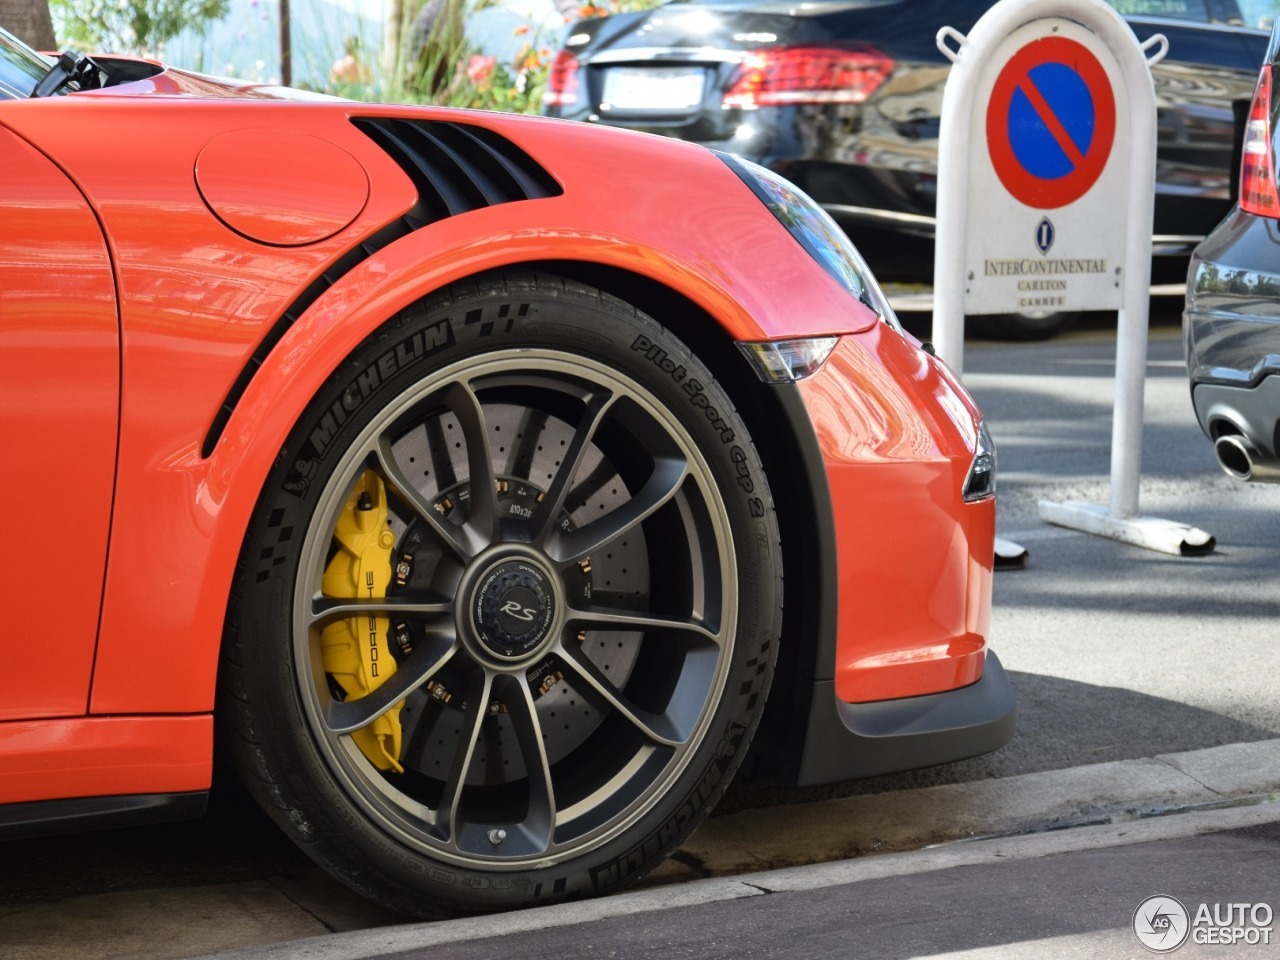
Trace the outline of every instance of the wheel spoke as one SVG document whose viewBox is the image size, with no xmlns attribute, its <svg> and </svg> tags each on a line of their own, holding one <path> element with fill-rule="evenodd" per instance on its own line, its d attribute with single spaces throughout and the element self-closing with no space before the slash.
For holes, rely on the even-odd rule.
<svg viewBox="0 0 1280 960">
<path fill-rule="evenodd" d="M 524 821 L 506 829 L 518 831 L 519 837 L 509 836 L 495 852 L 524 856 L 545 853 L 551 845 L 556 811 L 552 775 L 533 696 L 524 677 L 502 676 L 494 683 L 494 693 L 506 704 L 527 772 L 529 788 L 528 807 Z"/>
<path fill-rule="evenodd" d="M 683 458 L 663 457 L 656 460 L 652 474 L 638 493 L 630 499 L 604 516 L 570 533 L 553 530 L 548 538 L 547 551 L 558 563 L 567 564 L 580 560 L 642 523 L 676 495 L 688 474 L 688 464 Z"/>
<path fill-rule="evenodd" d="M 543 543 L 562 513 L 570 490 L 570 486 L 597 431 L 613 404 L 616 395 L 596 392 L 586 403 L 581 420 L 561 460 L 561 465 L 529 527 L 534 531 L 533 542 Z"/>
<path fill-rule="evenodd" d="M 526 408 L 522 413 L 517 430 L 517 442 L 513 444 L 503 472 L 511 476 L 523 476 L 526 480 L 530 479 L 531 470 L 535 454 L 538 449 L 541 434 L 550 416 L 547 412 L 533 408 Z"/>
<path fill-rule="evenodd" d="M 586 690 L 578 689 L 585 695 L 593 694 L 620 713 L 648 739 L 655 743 L 670 747 L 677 747 L 688 740 L 689 732 L 669 714 L 657 714 L 641 709 L 630 701 L 599 669 L 591 660 L 579 651 L 570 649 L 566 644 L 557 649 L 558 655 L 587 686 Z"/>
<path fill-rule="evenodd" d="M 445 435 L 445 429 L 440 417 L 432 416 L 423 425 L 428 455 L 435 478 L 436 490 L 441 491 L 452 489 L 458 482 L 450 450 Z"/>
<path fill-rule="evenodd" d="M 568 492 L 564 506 L 564 512 L 571 514 L 575 512 L 587 503 L 589 499 L 597 493 L 617 476 L 617 470 L 609 459 L 602 458 L 583 479 Z"/>
<path fill-rule="evenodd" d="M 309 626 L 321 627 L 333 621 L 353 617 L 376 615 L 410 617 L 424 619 L 435 618 L 453 614 L 452 602 L 429 602 L 401 596 L 391 597 L 357 598 L 341 598 L 319 597 L 313 601 Z"/>
<path fill-rule="evenodd" d="M 369 694 L 354 700 L 342 701 L 332 700 L 326 709 L 325 722 L 333 733 L 349 733 L 368 726 L 436 674 L 457 652 L 459 645 L 455 636 L 441 633 L 429 635 L 386 681 Z"/>
<path fill-rule="evenodd" d="M 469 511 L 466 523 L 472 542 L 481 542 L 486 546 L 494 542 L 498 534 L 498 516 L 496 478 L 492 462 L 484 413 L 477 396 L 470 386 L 456 381 L 443 392 L 443 399 L 458 421 L 465 442 L 469 474 Z"/>
<path fill-rule="evenodd" d="M 438 810 L 442 828 L 447 824 L 448 836 L 456 849 L 459 845 L 460 832 L 463 827 L 460 818 L 461 801 L 468 774 L 476 753 L 476 748 L 484 721 L 487 716 L 492 690 L 492 677 L 486 670 L 479 690 L 469 692 L 467 706 Z"/>
<path fill-rule="evenodd" d="M 693 635 L 719 646 L 723 645 L 724 635 L 692 620 L 656 616 L 641 612 L 593 607 L 589 608 L 574 608 L 566 611 L 567 622 L 579 628 L 612 631 L 635 631 L 662 630 Z"/>
<path fill-rule="evenodd" d="M 389 492 L 432 529 L 439 538 L 461 558 L 469 559 L 487 544 L 473 541 L 466 530 L 449 521 L 413 484 L 401 468 L 394 455 L 389 437 L 385 434 L 379 436 L 374 454 L 376 461 L 375 469 L 389 488 Z"/>
</svg>

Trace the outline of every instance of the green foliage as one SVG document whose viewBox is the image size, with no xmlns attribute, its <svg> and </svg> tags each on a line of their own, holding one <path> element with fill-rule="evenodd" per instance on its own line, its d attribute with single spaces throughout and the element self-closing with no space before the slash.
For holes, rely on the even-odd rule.
<svg viewBox="0 0 1280 960">
<path fill-rule="evenodd" d="M 526 42 L 511 63 L 501 63 L 492 55 L 487 56 L 467 50 L 445 82 L 432 90 L 410 86 L 411 100 L 445 106 L 474 108 L 516 113 L 535 114 L 539 112 L 549 64 L 554 52 L 546 47 L 536 48 L 532 42 Z"/>
<path fill-rule="evenodd" d="M 372 94 L 387 102 L 412 102 L 530 114 L 539 113 L 551 63 L 555 56 L 554 41 L 520 26 L 515 33 L 525 38 L 515 57 L 508 63 L 477 51 L 465 32 L 466 16 L 493 4 L 496 0 L 429 0 L 408 19 L 402 32 L 404 49 L 392 77 Z M 594 0 L 583 3 L 577 12 L 580 19 L 653 8 L 661 0 Z M 349 97 L 351 91 L 333 90 Z"/>
<path fill-rule="evenodd" d="M 66 43 L 88 50 L 107 52 L 158 55 L 166 42 L 188 27 L 197 27 L 226 15 L 229 0 L 51 0 L 51 9 L 59 37 Z"/>
<path fill-rule="evenodd" d="M 473 50 L 466 33 L 466 20 L 469 14 L 481 11 L 492 5 L 493 0 L 428 0 L 418 10 L 408 25 L 402 29 L 403 47 L 395 75 L 387 85 L 386 93 L 391 99 L 447 105 L 457 105 L 454 101 L 458 87 L 465 83 L 465 70 Z"/>
</svg>

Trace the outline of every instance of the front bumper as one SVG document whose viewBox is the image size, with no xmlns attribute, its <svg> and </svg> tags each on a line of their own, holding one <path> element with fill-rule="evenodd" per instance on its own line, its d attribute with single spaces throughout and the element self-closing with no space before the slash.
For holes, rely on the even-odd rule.
<svg viewBox="0 0 1280 960">
<path fill-rule="evenodd" d="M 808 487 L 801 498 L 816 510 L 816 539 L 806 546 L 802 575 L 812 580 L 819 603 L 802 635 L 817 637 L 813 656 L 804 658 L 812 673 L 801 677 L 791 722 L 806 729 L 802 745 L 790 734 L 789 776 L 801 787 L 963 759 L 999 748 L 1014 735 L 1015 700 L 999 660 L 987 649 L 994 556 L 994 498 L 965 504 L 962 491 L 975 448 L 978 410 L 943 365 L 882 323 L 863 333 L 844 337 L 822 371 L 799 383 L 786 412 L 803 449 L 799 458 Z"/>
</svg>

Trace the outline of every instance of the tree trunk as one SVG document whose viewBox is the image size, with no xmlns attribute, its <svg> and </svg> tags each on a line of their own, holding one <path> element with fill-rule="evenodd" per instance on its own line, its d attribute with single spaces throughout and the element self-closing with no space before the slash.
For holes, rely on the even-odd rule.
<svg viewBox="0 0 1280 960">
<path fill-rule="evenodd" d="M 386 6 L 386 19 L 384 29 L 384 41 L 381 59 L 383 86 L 394 93 L 398 92 L 402 79 L 400 75 L 401 37 L 404 15 L 404 0 L 389 0 Z"/>
<path fill-rule="evenodd" d="M 279 0 L 280 34 L 280 48 L 281 86 L 292 86 L 292 25 L 289 0 Z"/>
<path fill-rule="evenodd" d="M 47 0 L 0 0 L 0 25 L 28 44 L 41 51 L 55 51 L 56 47 L 49 8 Z"/>
</svg>

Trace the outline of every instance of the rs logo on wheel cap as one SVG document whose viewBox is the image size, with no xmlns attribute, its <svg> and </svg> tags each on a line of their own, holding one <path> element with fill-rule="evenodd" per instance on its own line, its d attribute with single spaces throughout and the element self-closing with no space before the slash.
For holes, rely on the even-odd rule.
<svg viewBox="0 0 1280 960">
<path fill-rule="evenodd" d="M 473 612 L 473 619 L 478 637 L 488 651 L 503 659 L 518 659 L 530 653 L 546 639 L 555 613 L 554 596 L 548 574 L 526 560 L 510 560 L 495 567 L 482 579 L 476 591 Z"/>
<path fill-rule="evenodd" d="M 508 615 L 522 621 L 531 622 L 535 617 L 538 612 L 536 608 L 522 607 L 518 601 L 509 600 L 504 603 L 500 609 L 500 613 Z"/>
</svg>

